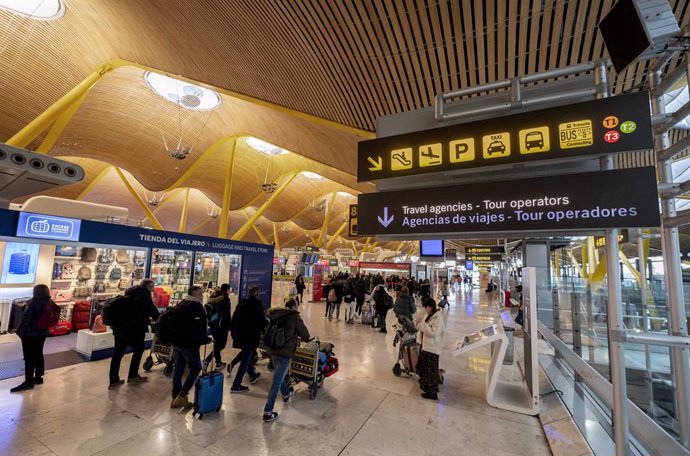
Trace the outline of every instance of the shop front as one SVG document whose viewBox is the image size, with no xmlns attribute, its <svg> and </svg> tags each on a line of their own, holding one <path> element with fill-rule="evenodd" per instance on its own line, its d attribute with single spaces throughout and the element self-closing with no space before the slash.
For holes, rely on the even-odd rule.
<svg viewBox="0 0 690 456">
<path fill-rule="evenodd" d="M 233 306 L 253 286 L 259 286 L 263 306 L 270 307 L 273 247 L 269 246 L 119 225 L 6 210 L 0 210 L 0 339 L 0 355 L 5 344 L 19 343 L 17 336 L 12 333 L 18 326 L 34 284 L 45 284 L 50 287 L 53 300 L 62 308 L 60 325 L 50 330 L 53 335 L 47 342 L 47 351 L 76 349 L 91 360 L 112 354 L 113 340 L 110 330 L 99 333 L 92 331 L 93 323 L 104 302 L 145 278 L 153 280 L 156 287 L 154 302 L 162 310 L 179 302 L 193 283 L 207 289 L 227 282 L 231 288 Z M 0 362 L 12 361 L 1 355 Z"/>
<path fill-rule="evenodd" d="M 399 263 L 377 262 L 366 262 L 360 261 L 358 265 L 360 274 L 380 274 L 385 279 L 391 278 L 396 279 L 411 278 L 412 264 L 410 263 Z M 393 284 L 397 284 L 395 280 L 394 280 Z"/>
</svg>

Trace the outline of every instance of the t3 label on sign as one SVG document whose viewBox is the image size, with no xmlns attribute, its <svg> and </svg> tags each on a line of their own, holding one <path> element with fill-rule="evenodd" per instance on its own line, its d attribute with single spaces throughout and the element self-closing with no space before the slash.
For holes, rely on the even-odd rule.
<svg viewBox="0 0 690 456">
<path fill-rule="evenodd" d="M 655 169 L 651 167 L 555 176 L 481 184 L 474 184 L 365 194 L 359 195 L 359 235 L 412 235 L 513 232 L 575 232 L 588 230 L 612 228 L 651 227 L 660 225 Z"/>
</svg>

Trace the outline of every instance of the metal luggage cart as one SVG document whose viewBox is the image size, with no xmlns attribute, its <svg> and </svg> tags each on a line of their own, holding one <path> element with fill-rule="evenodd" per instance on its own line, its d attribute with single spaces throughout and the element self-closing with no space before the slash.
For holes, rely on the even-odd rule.
<svg viewBox="0 0 690 456">
<path fill-rule="evenodd" d="M 314 341 L 303 343 L 297 349 L 294 355 L 290 367 L 288 384 L 292 386 L 300 382 L 303 382 L 308 385 L 309 395 L 311 400 L 315 399 L 319 388 L 323 385 L 324 375 L 319 366 L 319 358 L 318 353 L 320 349 L 320 341 L 317 339 Z"/>
<path fill-rule="evenodd" d="M 174 366 L 172 352 L 172 345 L 164 344 L 158 340 L 154 332 L 153 338 L 149 355 L 143 363 L 143 369 L 148 372 L 156 365 L 165 364 L 163 371 L 165 376 L 169 376 L 172 374 Z M 155 355 L 155 361 L 153 360 Z"/>
</svg>

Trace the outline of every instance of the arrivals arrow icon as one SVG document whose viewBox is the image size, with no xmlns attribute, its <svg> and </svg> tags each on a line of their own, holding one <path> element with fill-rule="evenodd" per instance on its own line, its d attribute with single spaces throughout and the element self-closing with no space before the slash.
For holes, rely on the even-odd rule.
<svg viewBox="0 0 690 456">
<path fill-rule="evenodd" d="M 384 207 L 384 211 L 383 218 L 380 217 L 382 216 L 378 216 L 378 220 L 383 226 L 387 228 L 392 222 L 394 220 L 394 216 L 392 214 L 389 218 L 388 213 L 388 207 Z"/>
<path fill-rule="evenodd" d="M 368 168 L 370 172 L 371 171 L 381 171 L 383 168 L 383 160 L 381 156 L 378 156 L 378 161 L 376 161 L 371 157 L 367 157 L 368 162 L 373 166 Z"/>
</svg>

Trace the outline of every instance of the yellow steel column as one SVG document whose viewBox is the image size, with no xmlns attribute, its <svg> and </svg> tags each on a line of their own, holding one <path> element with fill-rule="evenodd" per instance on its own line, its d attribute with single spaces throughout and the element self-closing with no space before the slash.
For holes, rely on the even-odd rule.
<svg viewBox="0 0 690 456">
<path fill-rule="evenodd" d="M 5 142 L 6 144 L 21 148 L 25 147 L 54 122 L 58 119 L 59 116 L 73 105 L 81 100 L 83 95 L 87 93 L 96 82 L 108 72 L 116 68 L 116 64 L 110 62 L 101 66 L 76 86 L 68 92 L 13 136 Z"/>
<path fill-rule="evenodd" d="M 332 244 L 336 239 L 348 226 L 348 221 L 344 222 L 343 223 L 328 241 L 326 245 L 326 251 L 330 250 Z"/>
<path fill-rule="evenodd" d="M 232 178 L 234 167 L 234 157 L 237 140 L 235 137 L 230 144 L 227 168 L 226 180 L 225 180 L 222 204 L 218 232 L 218 238 L 227 238 L 229 212 L 230 208 L 231 192 L 233 179 Z"/>
<path fill-rule="evenodd" d="M 107 166 L 99 173 L 75 199 L 75 200 L 79 201 L 88 195 L 105 176 L 112 170 L 113 166 Z"/>
<path fill-rule="evenodd" d="M 233 240 L 239 240 L 243 238 L 252 226 L 263 214 L 282 193 L 295 178 L 299 175 L 299 171 L 294 171 L 289 174 L 285 182 L 279 186 L 276 190 L 268 199 L 253 215 L 231 238 Z"/>
<path fill-rule="evenodd" d="M 50 129 L 48 133 L 35 152 L 40 153 L 47 153 L 52 148 L 63 132 L 66 127 L 69 123 L 74 115 L 78 110 L 88 95 L 88 91 L 86 91 L 77 99 L 61 114 L 57 118 Z"/>
<path fill-rule="evenodd" d="M 333 208 L 335 199 L 338 193 L 333 192 L 330 199 L 325 212 L 324 221 L 321 232 L 319 236 L 317 246 L 321 248 L 325 247 L 323 245 L 327 235 L 328 225 Z"/>
<path fill-rule="evenodd" d="M 190 190 L 188 187 L 185 192 L 185 196 L 184 197 L 182 210 L 179 223 L 178 232 L 182 233 L 186 232 L 187 221 L 188 211 L 188 207 Z"/>
<path fill-rule="evenodd" d="M 358 256 L 358 249 L 357 249 L 355 241 L 351 241 L 351 242 L 355 256 Z"/>
<path fill-rule="evenodd" d="M 210 217 L 208 217 L 203 221 L 199 223 L 190 229 L 188 234 L 192 234 L 194 233 L 201 228 L 209 223 L 214 219 Z"/>
<path fill-rule="evenodd" d="M 269 244 L 268 240 L 258 228 L 255 223 L 252 226 L 253 229 L 259 237 L 261 241 L 265 244 Z M 247 215 L 246 210 L 243 209 L 242 212 L 247 220 L 249 220 L 249 216 Z"/>
<path fill-rule="evenodd" d="M 140 207 L 140 208 L 153 227 L 156 229 L 163 230 L 163 227 L 148 207 L 147 205 L 141 198 L 123 173 L 119 167 L 115 167 L 115 170 L 119 176 L 125 186 L 131 195 Z"/>
<path fill-rule="evenodd" d="M 187 189 L 176 188 L 169 192 L 165 192 L 162 200 L 153 208 L 152 212 L 155 214 L 163 208 L 175 200 L 177 194 Z"/>
<path fill-rule="evenodd" d="M 277 255 L 280 251 L 280 242 L 277 229 L 276 224 L 275 222 L 272 222 L 273 233 L 274 237 L 274 251 L 275 251 Z"/>
<path fill-rule="evenodd" d="M 362 252 L 367 252 L 368 250 L 369 245 L 371 240 L 371 237 L 367 237 L 366 239 L 364 249 L 363 247 Z"/>
</svg>

